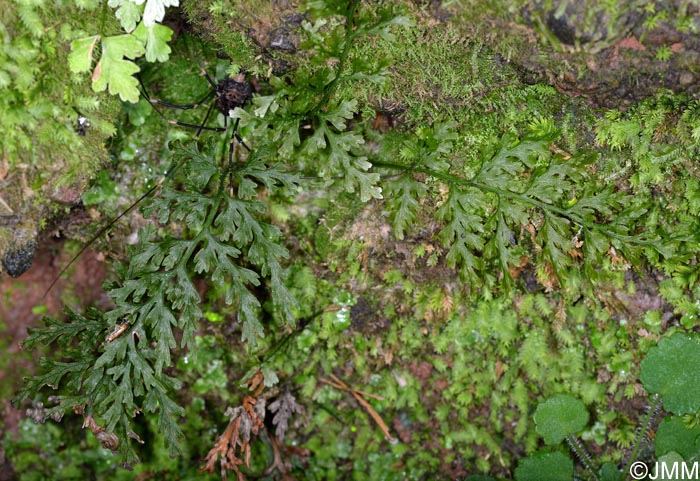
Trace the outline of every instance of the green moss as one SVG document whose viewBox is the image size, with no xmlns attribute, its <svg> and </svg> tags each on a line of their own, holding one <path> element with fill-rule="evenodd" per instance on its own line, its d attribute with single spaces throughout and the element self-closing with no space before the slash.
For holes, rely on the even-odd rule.
<svg viewBox="0 0 700 481">
<path fill-rule="evenodd" d="M 0 96 L 0 126 L 6 134 L 0 141 L 6 171 L 2 198 L 21 222 L 0 226 L 0 258 L 15 244 L 7 238 L 16 238 L 24 231 L 32 238 L 48 218 L 63 208 L 54 202 L 63 202 L 72 190 L 83 191 L 96 171 L 104 166 L 107 156 L 104 141 L 116 131 L 113 124 L 118 107 L 114 99 L 92 92 L 88 83 L 75 77 L 69 72 L 67 59 L 70 41 L 84 34 L 115 23 L 107 11 L 102 13 L 91 4 L 84 9 L 77 8 L 72 2 L 53 2 L 28 5 L 5 0 L 0 4 L 2 32 L 5 41 L 0 52 L 0 77 L 4 87 Z M 77 117 L 81 114 L 89 118 L 92 126 L 84 137 L 76 133 Z"/>
</svg>

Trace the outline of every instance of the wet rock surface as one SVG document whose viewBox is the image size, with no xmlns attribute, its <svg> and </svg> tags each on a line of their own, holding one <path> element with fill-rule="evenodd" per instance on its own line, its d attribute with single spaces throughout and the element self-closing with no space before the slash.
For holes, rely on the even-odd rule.
<svg viewBox="0 0 700 481">
<path fill-rule="evenodd" d="M 494 51 L 502 55 L 526 84 L 547 83 L 566 95 L 580 98 L 595 108 L 624 109 L 663 90 L 687 94 L 693 97 L 700 95 L 700 37 L 696 33 L 700 28 L 700 6 L 670 2 L 651 12 L 638 2 L 622 1 L 613 6 L 601 0 L 563 1 L 548 2 L 533 0 L 511 16 L 506 15 L 502 18 L 489 17 L 487 22 L 490 33 L 485 43 Z M 470 12 L 454 9 L 466 32 L 477 33 L 483 42 L 482 27 L 477 28 Z"/>
<path fill-rule="evenodd" d="M 296 31 L 300 28 L 305 16 L 297 13 L 297 14 L 288 15 L 282 19 L 282 24 L 269 32 L 269 41 L 268 46 L 272 49 L 293 53 L 297 51 L 297 45 L 299 41 Z"/>
<path fill-rule="evenodd" d="M 7 251 L 2 259 L 2 264 L 5 271 L 12 277 L 18 277 L 27 271 L 31 267 L 36 249 L 36 241 L 32 239 L 22 246 L 13 248 Z"/>
<path fill-rule="evenodd" d="M 643 21 L 644 17 L 642 12 L 634 8 L 634 2 L 627 1 L 619 2 L 615 9 L 610 9 L 605 3 L 594 0 L 575 2 L 556 2 L 549 8 L 544 7 L 543 2 L 539 2 L 536 7 L 537 14 L 544 19 L 544 23 L 554 36 L 563 44 L 570 46 L 586 46 L 587 51 L 594 53 L 612 44 L 630 34 L 632 30 Z"/>
</svg>

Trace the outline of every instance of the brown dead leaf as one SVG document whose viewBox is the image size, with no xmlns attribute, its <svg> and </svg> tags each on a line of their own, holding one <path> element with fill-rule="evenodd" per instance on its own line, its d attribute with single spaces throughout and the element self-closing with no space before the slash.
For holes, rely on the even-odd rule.
<svg viewBox="0 0 700 481">
<path fill-rule="evenodd" d="M 261 394 L 264 389 L 264 377 L 263 373 L 258 369 L 253 376 L 249 379 L 246 382 L 250 391 L 253 391 L 253 397 L 257 398 Z"/>
<path fill-rule="evenodd" d="M 444 295 L 441 301 L 441 307 L 440 305 L 441 313 L 443 318 L 451 313 L 454 306 L 453 298 L 450 292 L 444 290 Z"/>
<path fill-rule="evenodd" d="M 514 280 L 517 280 L 520 276 L 524 268 L 530 263 L 530 259 L 528 257 L 522 256 L 519 261 L 519 266 L 511 266 L 513 265 L 508 266 L 509 273 Z"/>
<path fill-rule="evenodd" d="M 92 81 L 96 83 L 99 79 L 101 75 L 102 65 L 102 59 L 100 59 L 93 72 Z"/>
<path fill-rule="evenodd" d="M 119 442 L 119 438 L 113 433 L 108 432 L 96 422 L 92 415 L 83 415 L 84 421 L 82 427 L 83 429 L 88 428 L 100 442 L 103 448 L 114 451 L 118 448 Z M 82 414 L 82 408 L 77 412 Z"/>
<path fill-rule="evenodd" d="M 618 254 L 615 248 L 611 246 L 608 253 L 612 261 L 612 265 L 620 268 L 623 270 L 628 270 L 631 266 L 626 262 L 625 258 L 619 255 Z"/>
<path fill-rule="evenodd" d="M 4 155 L 2 159 L 1 161 L 0 159 L 0 180 L 4 180 L 7 175 L 9 171 L 9 162 L 8 158 Z"/>
<path fill-rule="evenodd" d="M 498 360 L 495 365 L 495 371 L 497 378 L 500 378 L 502 375 L 504 370 L 503 369 L 503 365 L 502 361 Z"/>
<path fill-rule="evenodd" d="M 245 481 L 245 476 L 240 471 L 239 466 L 244 465 L 250 467 L 251 448 L 250 443 L 253 436 L 257 436 L 261 428 L 264 428 L 265 403 L 263 399 L 257 399 L 264 389 L 264 377 L 261 371 L 257 370 L 253 376 L 246 381 L 249 389 L 253 394 L 244 397 L 241 407 L 229 408 L 224 415 L 231 417 L 226 429 L 209 452 L 205 458 L 205 464 L 199 471 L 213 473 L 217 462 L 220 461 L 220 471 L 222 480 L 227 481 L 228 469 L 236 473 L 237 481 Z"/>
<path fill-rule="evenodd" d="M 564 160 L 569 160 L 572 156 L 572 154 L 571 154 L 557 146 L 556 144 L 552 143 L 549 147 L 550 152 L 554 153 L 555 154 L 561 155 Z"/>
<path fill-rule="evenodd" d="M 555 269 L 551 263 L 546 263 L 543 267 L 543 275 L 538 279 L 541 285 L 545 288 L 545 292 L 553 292 L 559 285 L 558 277 L 556 275 Z"/>
<path fill-rule="evenodd" d="M 111 342 L 123 334 L 127 329 L 129 325 L 128 323 L 123 323 L 123 324 L 115 326 L 112 332 L 105 338 L 105 342 L 107 343 Z"/>
</svg>

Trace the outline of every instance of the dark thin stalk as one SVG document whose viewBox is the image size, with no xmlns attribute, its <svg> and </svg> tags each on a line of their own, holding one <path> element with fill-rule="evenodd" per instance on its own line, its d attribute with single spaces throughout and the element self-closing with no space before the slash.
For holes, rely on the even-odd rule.
<svg viewBox="0 0 700 481">
<path fill-rule="evenodd" d="M 325 312 L 324 310 L 318 310 L 309 317 L 302 320 L 294 331 L 288 334 L 280 341 L 276 345 L 272 347 L 270 352 L 265 355 L 265 356 L 259 364 L 263 364 L 268 361 L 276 355 L 287 343 L 292 338 L 301 332 L 314 320 Z"/>
<path fill-rule="evenodd" d="M 88 248 L 99 238 L 108 231 L 121 219 L 139 205 L 141 201 L 148 197 L 164 184 L 166 179 L 174 173 L 179 166 L 177 162 L 173 162 L 161 178 L 148 191 L 143 194 L 125 210 L 118 215 L 97 231 L 81 248 L 61 270 L 57 276 L 53 280 L 45 292 L 42 298 L 45 298 L 63 275 Z"/>
</svg>

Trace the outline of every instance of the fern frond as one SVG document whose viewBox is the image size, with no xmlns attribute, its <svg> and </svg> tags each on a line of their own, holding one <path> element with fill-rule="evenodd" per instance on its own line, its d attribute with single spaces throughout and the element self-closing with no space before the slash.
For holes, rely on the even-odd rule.
<svg viewBox="0 0 700 481">
<path fill-rule="evenodd" d="M 411 166 L 375 160 L 375 165 L 391 169 L 426 174 L 449 186 L 448 200 L 438 208 L 436 215 L 445 225 L 439 235 L 443 245 L 448 249 L 447 260 L 450 266 L 459 266 L 463 275 L 474 280 L 486 278 L 488 270 L 495 261 L 508 286 L 510 282 L 509 266 L 515 266 L 518 259 L 515 234 L 527 229 L 533 234 L 530 238 L 558 274 L 582 261 L 585 275 L 595 276 L 594 266 L 599 264 L 611 245 L 624 244 L 625 256 L 635 256 L 643 246 L 653 245 L 651 239 L 634 235 L 637 223 L 644 210 L 609 188 L 597 190 L 589 185 L 591 177 L 586 167 L 596 159 L 593 155 L 579 154 L 566 159 L 549 151 L 549 140 L 532 138 L 516 139 L 505 135 L 494 151 L 485 151 L 480 170 L 471 178 L 455 176 L 450 172 L 415 162 Z"/>
</svg>

